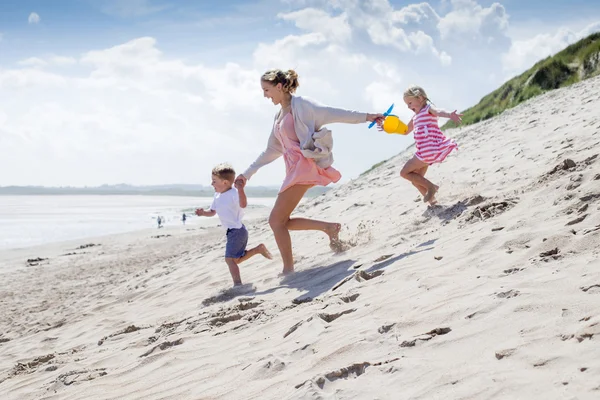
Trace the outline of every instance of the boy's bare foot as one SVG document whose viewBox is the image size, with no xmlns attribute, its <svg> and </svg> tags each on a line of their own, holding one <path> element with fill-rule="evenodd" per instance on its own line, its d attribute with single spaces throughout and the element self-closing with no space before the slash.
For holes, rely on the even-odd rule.
<svg viewBox="0 0 600 400">
<path fill-rule="evenodd" d="M 269 251 L 264 244 L 261 243 L 258 247 L 258 250 L 261 255 L 268 259 L 272 259 L 273 258 L 271 253 Z"/>
<path fill-rule="evenodd" d="M 439 188 L 439 186 L 435 185 L 433 185 L 433 187 L 428 188 L 427 192 L 423 199 L 424 202 L 430 202 L 432 198 L 433 199 Z"/>
<path fill-rule="evenodd" d="M 437 205 L 438 202 L 434 195 L 429 201 L 429 203 L 432 207 L 433 206 Z"/>
<path fill-rule="evenodd" d="M 236 288 L 234 287 L 239 287 L 243 286 L 242 282 L 240 281 L 238 282 L 234 282 L 234 283 L 233 287 Z"/>
</svg>

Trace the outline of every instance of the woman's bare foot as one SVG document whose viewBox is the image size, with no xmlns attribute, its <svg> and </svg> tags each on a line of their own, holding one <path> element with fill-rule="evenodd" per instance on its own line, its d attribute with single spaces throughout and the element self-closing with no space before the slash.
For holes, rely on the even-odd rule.
<svg viewBox="0 0 600 400">
<path fill-rule="evenodd" d="M 261 243 L 258 247 L 258 250 L 261 255 L 268 259 L 272 259 L 273 258 L 271 253 L 269 251 L 264 244 Z"/>
<path fill-rule="evenodd" d="M 330 241 L 330 243 L 339 242 L 339 233 L 341 229 L 341 224 L 337 223 L 328 223 L 327 226 L 324 231 L 329 237 Z"/>
<path fill-rule="evenodd" d="M 292 268 L 285 268 L 284 266 L 284 268 L 280 274 L 277 276 L 282 277 L 287 276 L 293 274 L 294 272 L 293 266 Z"/>
<path fill-rule="evenodd" d="M 432 207 L 433 206 L 437 205 L 438 202 L 434 195 L 429 201 L 429 203 Z"/>
<path fill-rule="evenodd" d="M 440 186 L 434 185 L 432 187 L 428 188 L 427 192 L 423 199 L 424 202 L 430 202 L 435 196 Z"/>
</svg>

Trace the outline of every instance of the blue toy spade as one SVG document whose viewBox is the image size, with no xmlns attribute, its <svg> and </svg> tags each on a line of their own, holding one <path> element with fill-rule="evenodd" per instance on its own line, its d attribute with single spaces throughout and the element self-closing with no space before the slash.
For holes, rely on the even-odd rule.
<svg viewBox="0 0 600 400">
<path fill-rule="evenodd" d="M 383 116 L 386 117 L 392 112 L 394 105 L 393 103 L 385 113 L 383 113 Z M 376 122 L 374 121 L 367 127 L 370 129 L 374 126 Z"/>
</svg>

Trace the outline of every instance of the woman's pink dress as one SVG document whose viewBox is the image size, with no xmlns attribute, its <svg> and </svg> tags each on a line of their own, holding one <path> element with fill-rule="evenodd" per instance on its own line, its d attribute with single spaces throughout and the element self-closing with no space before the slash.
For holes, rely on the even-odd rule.
<svg viewBox="0 0 600 400">
<path fill-rule="evenodd" d="M 325 186 L 332 182 L 340 181 L 341 175 L 334 167 L 322 168 L 316 165 L 315 160 L 311 158 L 307 158 L 302 154 L 299 141 L 295 132 L 293 116 L 289 113 L 278 123 L 276 123 L 275 130 L 276 136 L 282 144 L 284 151 L 283 155 L 286 167 L 286 176 L 280 190 L 280 193 L 292 186 L 297 185 L 318 185 Z"/>
</svg>

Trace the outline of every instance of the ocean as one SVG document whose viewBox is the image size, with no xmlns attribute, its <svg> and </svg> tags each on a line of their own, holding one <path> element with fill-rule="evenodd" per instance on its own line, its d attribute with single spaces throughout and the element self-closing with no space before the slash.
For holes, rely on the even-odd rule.
<svg viewBox="0 0 600 400">
<path fill-rule="evenodd" d="M 208 208 L 212 201 L 212 197 L 199 197 L 104 195 L 38 195 L 34 196 L 0 196 L 0 250 L 28 247 L 38 245 L 112 234 L 123 233 L 150 228 L 157 228 L 157 216 L 164 217 L 164 226 L 182 225 L 182 214 L 186 213 L 187 218 L 186 225 L 197 226 L 217 226 L 219 221 L 217 216 L 211 218 L 195 216 L 194 211 L 197 207 Z M 245 219 L 267 215 L 276 198 L 248 198 L 249 204 L 245 211 Z"/>
</svg>

